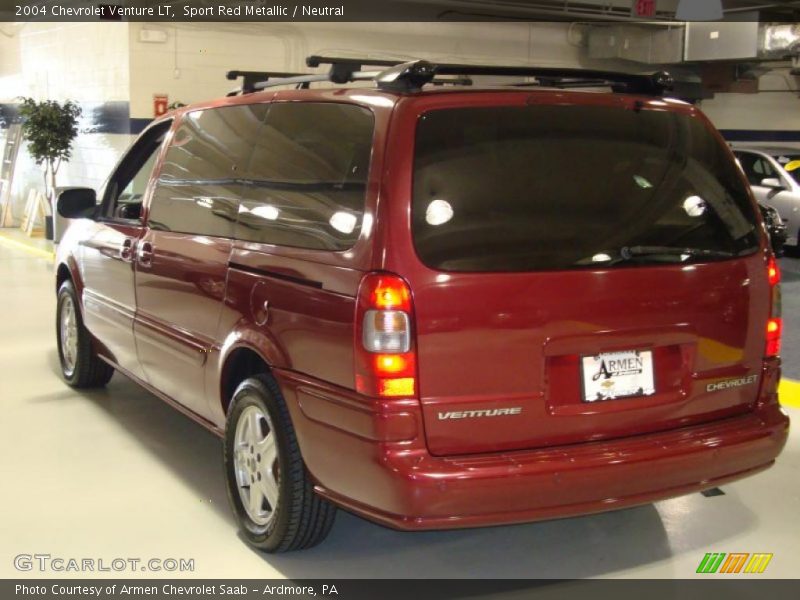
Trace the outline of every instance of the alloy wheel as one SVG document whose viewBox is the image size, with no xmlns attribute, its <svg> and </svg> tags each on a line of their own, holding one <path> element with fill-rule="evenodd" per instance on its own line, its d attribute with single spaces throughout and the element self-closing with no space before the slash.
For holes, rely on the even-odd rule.
<svg viewBox="0 0 800 600">
<path fill-rule="evenodd" d="M 74 373 L 77 360 L 78 350 L 78 328 L 77 317 L 74 303 L 71 297 L 65 296 L 61 304 L 59 324 L 60 332 L 60 341 L 62 360 L 62 366 L 65 374 L 68 378 Z"/>
<path fill-rule="evenodd" d="M 249 518 L 259 526 L 268 526 L 274 517 L 279 500 L 279 486 L 280 478 L 278 452 L 273 426 L 268 414 L 259 407 L 250 405 L 242 411 L 236 426 L 233 463 L 238 491 L 243 506 Z"/>
</svg>

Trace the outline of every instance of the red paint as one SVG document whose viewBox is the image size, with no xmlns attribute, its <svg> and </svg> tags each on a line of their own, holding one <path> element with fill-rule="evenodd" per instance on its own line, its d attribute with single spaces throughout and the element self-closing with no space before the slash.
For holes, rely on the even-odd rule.
<svg viewBox="0 0 800 600">
<path fill-rule="evenodd" d="M 74 223 L 59 246 L 57 264 L 65 264 L 81 284 L 85 320 L 108 361 L 217 434 L 225 427 L 222 381 L 237 350 L 248 348 L 265 361 L 283 390 L 306 464 L 322 495 L 373 520 L 404 529 L 448 528 L 524 521 L 607 510 L 687 493 L 746 476 L 769 466 L 787 441 L 788 421 L 777 405 L 779 359 L 764 359 L 771 308 L 770 252 L 765 238 L 757 255 L 722 262 L 612 270 L 487 274 L 435 272 L 420 263 L 411 240 L 409 208 L 415 122 L 425 111 L 441 107 L 573 103 L 633 107 L 632 97 L 578 92 L 439 90 L 406 96 L 361 89 L 266 91 L 176 110 L 174 129 L 186 110 L 258 102 L 307 100 L 357 103 L 374 111 L 376 131 L 366 197 L 366 216 L 371 224 L 348 252 L 325 252 L 218 239 L 194 240 L 189 236 L 96 221 Z M 580 401 L 578 355 L 632 348 L 651 349 L 656 362 L 656 395 L 589 405 Z M 410 351 L 375 360 L 360 347 L 365 308 L 383 308 L 386 302 L 410 313 L 413 337 Z M 374 294 L 358 293 L 366 274 L 375 272 L 395 274 L 409 288 Z M 415 378 L 414 396 L 380 397 L 378 384 L 397 375 Z M 520 413 L 473 419 L 442 419 L 440 413 L 516 408 Z M 709 382 L 758 375 L 759 384 L 707 392 Z M 132 239 L 131 258 L 149 244 L 146 264 L 120 254 L 125 237 Z M 666 109 L 706 118 L 692 107 L 672 103 Z M 153 185 L 143 199 L 146 219 Z M 357 376 L 367 376 L 369 385 L 357 386 Z"/>
<path fill-rule="evenodd" d="M 656 0 L 634 0 L 634 16 L 642 18 L 651 18 L 655 16 L 656 12 Z"/>
</svg>

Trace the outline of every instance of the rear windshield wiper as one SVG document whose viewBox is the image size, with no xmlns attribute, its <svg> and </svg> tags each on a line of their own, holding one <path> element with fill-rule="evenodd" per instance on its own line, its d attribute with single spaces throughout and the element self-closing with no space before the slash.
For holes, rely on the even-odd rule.
<svg viewBox="0 0 800 600">
<path fill-rule="evenodd" d="M 633 260 L 642 257 L 663 258 L 667 259 L 676 258 L 681 262 L 690 258 L 730 258 L 738 255 L 737 254 L 726 251 L 684 247 L 658 246 L 625 246 L 620 249 L 618 257 L 614 262 Z"/>
</svg>

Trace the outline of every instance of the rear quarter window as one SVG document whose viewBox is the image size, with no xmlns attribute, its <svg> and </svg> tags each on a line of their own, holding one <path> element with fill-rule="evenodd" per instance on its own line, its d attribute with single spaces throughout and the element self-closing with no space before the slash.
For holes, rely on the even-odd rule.
<svg viewBox="0 0 800 600">
<path fill-rule="evenodd" d="M 358 238 L 362 224 L 374 126 L 372 112 L 350 104 L 293 102 L 234 106 L 194 111 L 185 115 L 167 151 L 151 207 L 149 224 L 153 229 L 230 238 L 282 246 L 334 251 L 348 250 Z"/>
<path fill-rule="evenodd" d="M 302 248 L 335 251 L 343 251 L 353 246 L 360 234 L 364 212 L 367 179 L 371 155 L 374 121 L 372 113 L 364 108 L 350 104 L 293 102 L 272 104 L 265 123 L 258 137 L 248 168 L 249 191 L 242 201 L 235 236 L 241 240 Z"/>
</svg>

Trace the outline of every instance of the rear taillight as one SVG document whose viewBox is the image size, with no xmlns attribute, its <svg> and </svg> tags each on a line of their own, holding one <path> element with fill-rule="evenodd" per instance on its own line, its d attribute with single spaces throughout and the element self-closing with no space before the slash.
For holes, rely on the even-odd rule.
<svg viewBox="0 0 800 600">
<path fill-rule="evenodd" d="M 769 258 L 767 270 L 768 278 L 771 290 L 771 307 L 770 316 L 767 321 L 766 328 L 766 344 L 765 353 L 766 357 L 775 357 L 779 355 L 780 351 L 782 329 L 780 271 L 774 256 Z"/>
<path fill-rule="evenodd" d="M 416 357 L 411 330 L 412 318 L 412 303 L 410 289 L 404 280 L 397 276 L 383 273 L 370 273 L 363 278 L 359 287 L 356 320 L 356 341 L 355 363 L 356 388 L 359 393 L 377 397 L 413 397 L 416 393 Z"/>
<path fill-rule="evenodd" d="M 771 257 L 768 262 L 768 280 L 770 285 L 773 286 L 777 285 L 781 279 L 780 271 L 776 261 L 774 257 Z"/>
<path fill-rule="evenodd" d="M 770 318 L 767 323 L 767 331 L 766 354 L 767 357 L 773 357 L 778 356 L 780 352 L 782 321 L 780 318 Z"/>
</svg>

